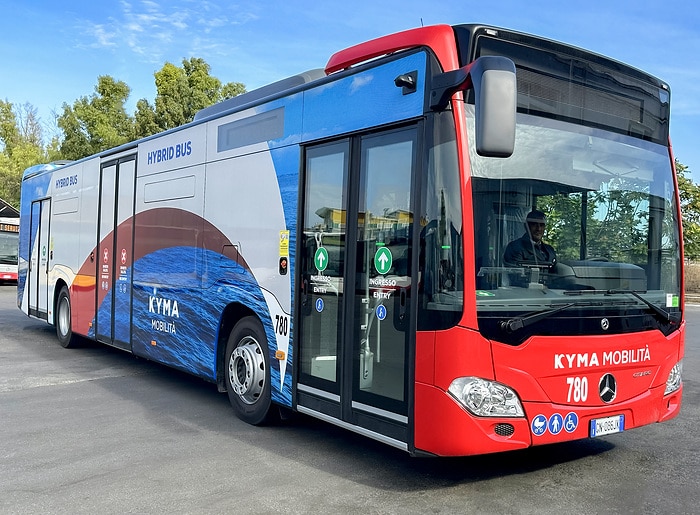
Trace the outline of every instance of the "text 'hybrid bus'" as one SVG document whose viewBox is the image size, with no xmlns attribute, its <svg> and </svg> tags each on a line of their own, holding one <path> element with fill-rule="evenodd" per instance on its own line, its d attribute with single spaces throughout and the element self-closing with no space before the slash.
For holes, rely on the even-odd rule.
<svg viewBox="0 0 700 515">
<path fill-rule="evenodd" d="M 682 247 L 679 201 L 669 137 L 669 88 L 664 82 L 617 61 L 551 40 L 482 25 L 440 25 L 404 31 L 334 53 L 324 69 L 306 72 L 202 110 L 192 123 L 70 164 L 33 166 L 23 174 L 18 304 L 24 312 L 54 325 L 61 344 L 71 346 L 78 334 L 199 376 L 227 392 L 236 414 L 248 423 L 261 424 L 287 407 L 419 455 L 473 455 L 616 433 L 677 416 L 681 406 L 684 345 Z"/>
</svg>

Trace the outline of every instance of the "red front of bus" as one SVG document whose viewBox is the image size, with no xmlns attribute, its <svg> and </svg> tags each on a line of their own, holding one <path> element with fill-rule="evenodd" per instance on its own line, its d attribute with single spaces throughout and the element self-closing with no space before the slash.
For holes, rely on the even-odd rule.
<svg viewBox="0 0 700 515">
<path fill-rule="evenodd" d="M 570 70 L 581 64 L 563 51 L 532 51 L 516 62 L 518 86 L 515 150 L 509 158 L 480 156 L 473 139 L 478 113 L 469 102 L 452 102 L 462 191 L 462 228 L 445 193 L 442 203 L 444 234 L 462 234 L 464 260 L 445 239 L 435 276 L 448 275 L 456 281 L 434 281 L 419 303 L 414 416 L 414 450 L 441 455 L 466 455 L 504 451 L 536 445 L 610 435 L 675 417 L 681 406 L 684 345 L 682 247 L 679 200 L 668 136 L 668 97 L 663 84 L 611 67 L 601 58 L 596 71 L 587 70 L 581 83 L 546 67 L 555 62 L 568 62 Z M 450 327 L 431 327 L 431 321 L 459 309 L 463 316 Z M 645 128 L 626 118 L 640 103 L 645 106 Z M 509 49 L 500 42 L 491 49 L 486 41 L 481 55 Z M 588 107 L 608 102 L 605 115 Z M 513 44 L 511 55 L 518 57 L 518 45 Z M 531 215 L 543 226 L 537 232 Z M 480 57 L 478 45 L 471 57 Z M 431 274 L 427 260 L 425 275 Z"/>
<path fill-rule="evenodd" d="M 18 219 L 3 218 L 0 222 L 0 281 L 6 281 L 17 282 L 18 276 L 18 248 L 19 234 Z"/>
<path fill-rule="evenodd" d="M 640 333 L 621 338 L 616 336 L 586 337 L 533 337 L 518 347 L 485 340 L 478 332 L 460 328 L 431 335 L 422 333 L 416 353 L 422 357 L 416 384 L 415 447 L 439 455 L 468 455 L 505 451 L 537 445 L 601 436 L 671 419 L 678 414 L 681 405 L 682 385 L 668 393 L 679 373 L 674 368 L 682 359 L 684 325 L 671 336 Z M 497 416 L 477 415 L 453 395 L 454 385 L 467 370 L 488 386 L 490 382 L 510 388 L 522 407 L 523 416 Z M 484 399 L 471 399 L 466 402 L 471 406 Z M 487 388 L 482 387 L 470 392 L 472 396 Z M 459 351 L 467 347 L 473 351 Z"/>
<path fill-rule="evenodd" d="M 0 281 L 5 281 L 16 282 L 17 280 L 17 272 L 11 271 L 0 271 Z"/>
</svg>

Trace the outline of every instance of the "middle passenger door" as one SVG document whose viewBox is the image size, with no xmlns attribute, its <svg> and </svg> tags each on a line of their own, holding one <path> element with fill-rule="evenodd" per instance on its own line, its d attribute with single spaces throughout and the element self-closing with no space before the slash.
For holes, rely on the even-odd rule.
<svg viewBox="0 0 700 515">
<path fill-rule="evenodd" d="M 135 189 L 136 161 L 135 154 L 116 160 L 112 160 L 102 164 L 99 197 L 98 238 L 97 242 L 96 297 L 95 337 L 99 341 L 126 350 L 131 350 L 132 267 L 133 263 L 133 225 Z"/>
<path fill-rule="evenodd" d="M 338 423 L 403 449 L 408 439 L 409 355 L 414 340 L 411 329 L 414 325 L 411 291 L 415 257 L 414 238 L 415 191 L 417 160 L 417 127 L 412 127 L 355 137 L 311 147 L 306 150 L 299 246 L 300 296 L 298 315 L 299 368 L 297 404 L 298 410 Z"/>
</svg>

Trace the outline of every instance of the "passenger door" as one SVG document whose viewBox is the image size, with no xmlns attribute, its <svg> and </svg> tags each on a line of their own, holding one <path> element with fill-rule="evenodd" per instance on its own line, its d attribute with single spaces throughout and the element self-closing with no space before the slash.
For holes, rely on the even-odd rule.
<svg viewBox="0 0 700 515">
<path fill-rule="evenodd" d="M 337 419 L 341 424 L 400 447 L 408 440 L 408 412 L 410 347 L 413 343 L 413 312 L 411 290 L 415 258 L 413 245 L 417 151 L 416 127 L 357 137 L 308 148 L 305 161 L 304 194 L 299 244 L 300 294 L 298 321 L 299 363 L 298 410 L 323 418 Z"/>
<path fill-rule="evenodd" d="M 47 320 L 49 307 L 49 292 L 48 275 L 52 250 L 50 246 L 50 227 L 51 199 L 44 199 L 33 202 L 31 206 L 30 225 L 30 245 L 34 245 L 29 251 L 30 260 L 27 283 L 29 315 Z"/>
<path fill-rule="evenodd" d="M 133 262 L 133 226 L 136 160 L 134 156 L 103 164 L 101 170 L 99 218 L 98 223 L 99 228 L 97 246 L 97 304 L 95 333 L 97 340 L 124 349 L 131 349 L 132 266 Z"/>
</svg>

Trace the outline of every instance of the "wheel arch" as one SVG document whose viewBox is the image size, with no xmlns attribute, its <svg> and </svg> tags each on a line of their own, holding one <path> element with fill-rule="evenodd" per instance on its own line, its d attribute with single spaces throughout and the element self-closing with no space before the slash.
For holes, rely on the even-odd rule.
<svg viewBox="0 0 700 515">
<path fill-rule="evenodd" d="M 52 305 L 52 311 L 51 324 L 55 326 L 56 325 L 57 305 L 60 294 L 64 286 L 67 290 L 69 298 L 72 302 L 70 288 L 66 282 L 61 278 L 59 278 L 54 285 Z M 71 314 L 72 317 L 72 311 Z"/>
<path fill-rule="evenodd" d="M 216 346 L 216 382 L 218 391 L 222 393 L 226 393 L 225 372 L 226 368 L 224 364 L 227 344 L 229 335 L 236 324 L 242 319 L 249 316 L 254 317 L 263 324 L 258 314 L 248 307 L 240 303 L 236 302 L 230 304 L 225 307 L 222 313 L 219 324 Z"/>
</svg>

